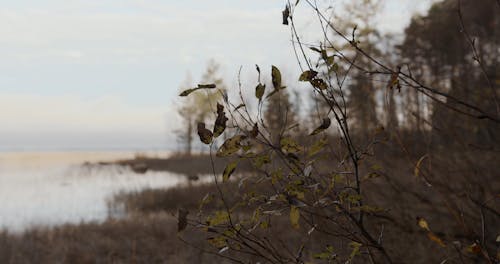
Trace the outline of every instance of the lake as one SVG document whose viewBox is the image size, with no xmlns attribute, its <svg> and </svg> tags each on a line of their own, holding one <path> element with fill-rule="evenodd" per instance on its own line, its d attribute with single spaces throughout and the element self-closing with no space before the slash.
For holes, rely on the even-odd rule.
<svg viewBox="0 0 500 264">
<path fill-rule="evenodd" d="M 113 165 L 99 166 L 81 165 L 87 162 L 110 161 L 121 159 L 134 158 L 134 152 L 40 152 L 36 153 L 24 152 L 0 153 L 0 228 L 6 229 L 10 232 L 18 232 L 33 227 L 47 227 L 67 223 L 76 223 L 94 221 L 100 222 L 110 217 L 119 217 L 124 214 L 120 210 L 108 209 L 108 203 L 114 195 L 120 192 L 138 191 L 147 188 L 166 188 L 175 186 L 185 182 L 186 178 L 182 175 L 166 172 L 153 172 L 149 171 L 144 174 L 137 174 L 128 168 Z M 145 154 L 161 157 L 167 157 L 168 153 L 157 152 Z"/>
</svg>

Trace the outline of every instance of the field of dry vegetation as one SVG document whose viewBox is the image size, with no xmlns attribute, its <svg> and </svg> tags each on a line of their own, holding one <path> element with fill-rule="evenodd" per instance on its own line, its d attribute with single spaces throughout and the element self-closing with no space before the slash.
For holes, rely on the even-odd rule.
<svg viewBox="0 0 500 264">
<path fill-rule="evenodd" d="M 500 188 L 500 183 L 495 177 L 496 169 L 493 165 L 500 161 L 497 155 L 481 155 L 481 160 L 475 160 L 475 168 L 490 172 L 491 178 L 479 178 L 467 163 L 457 162 L 445 165 L 444 161 L 437 162 L 433 178 L 426 179 L 434 186 L 444 189 L 438 193 L 414 176 L 414 168 L 396 154 L 381 149 L 386 155 L 384 160 L 367 160 L 360 174 L 365 175 L 366 203 L 382 208 L 369 213 L 378 216 L 366 225 L 383 231 L 384 244 L 396 263 L 436 263 L 453 255 L 458 250 L 464 254 L 464 263 L 481 262 L 481 258 L 467 251 L 466 246 L 458 243 L 476 238 L 475 234 L 481 234 L 481 221 L 487 226 L 485 241 L 495 241 L 500 225 L 497 213 L 500 209 L 493 196 L 490 203 L 485 204 L 482 213 L 478 210 L 473 200 L 482 198 L 460 199 L 465 193 L 447 192 L 449 188 L 467 185 L 471 188 L 485 188 L 480 185 L 474 185 L 476 181 L 489 181 L 488 190 L 477 190 L 477 192 L 492 193 Z M 10 234 L 4 231 L 0 236 L 0 258 L 2 263 L 232 263 L 232 261 L 215 255 L 212 246 L 206 242 L 213 235 L 197 232 L 196 228 L 185 230 L 180 239 L 177 232 L 177 210 L 183 207 L 195 215 L 200 208 L 200 202 L 208 195 L 217 195 L 217 188 L 213 183 L 193 184 L 176 188 L 147 190 L 134 193 L 118 194 L 110 206 L 125 205 L 128 216 L 122 219 L 111 219 L 101 223 L 70 224 L 51 228 L 32 229 L 21 234 Z M 280 216 L 273 216 L 266 229 L 255 230 L 266 237 L 272 237 L 282 248 L 294 253 L 293 245 L 300 244 L 308 248 L 303 254 L 309 256 L 309 261 L 319 261 L 313 257 L 326 244 L 342 249 L 342 242 L 331 238 L 327 233 L 314 232 L 308 236 L 292 228 L 287 211 Z M 227 203 L 234 204 L 243 199 L 244 195 L 254 191 L 272 194 L 265 180 L 260 178 L 257 173 L 247 172 L 236 176 L 222 186 Z M 428 233 L 419 226 L 417 218 L 424 216 L 440 243 L 429 239 Z M 224 207 L 220 200 L 214 199 L 202 206 L 204 212 L 221 211 Z M 257 204 L 249 204 L 237 213 L 243 217 L 252 216 Z M 241 254 L 230 255 L 251 261 L 258 261 L 260 257 Z M 344 227 L 338 226 L 338 233 L 350 225 L 347 221 Z M 301 223 L 305 232 L 310 231 L 306 223 Z M 461 160 L 459 153 L 447 153 Z M 329 171 L 328 163 L 324 163 L 324 170 Z M 339 252 L 336 254 L 348 254 L 351 252 Z M 454 161 L 446 157 L 446 162 Z"/>
</svg>

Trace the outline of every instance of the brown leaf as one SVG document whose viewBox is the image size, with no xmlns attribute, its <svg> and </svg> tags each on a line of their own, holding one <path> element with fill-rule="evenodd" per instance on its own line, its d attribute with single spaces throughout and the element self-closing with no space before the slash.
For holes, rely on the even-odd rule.
<svg viewBox="0 0 500 264">
<path fill-rule="evenodd" d="M 218 103 L 217 104 L 216 108 L 217 106 L 217 114 L 221 115 L 219 114 L 223 113 L 224 109 L 224 106 Z"/>
<path fill-rule="evenodd" d="M 244 105 L 246 104 L 241 104 L 239 105 L 233 110 L 236 111 L 241 108 L 246 106 Z"/>
<path fill-rule="evenodd" d="M 199 89 L 197 88 L 191 88 L 193 89 L 189 89 L 185 90 L 182 92 L 180 93 L 182 94 L 178 95 L 184 97 L 187 96 L 193 92 Z"/>
<path fill-rule="evenodd" d="M 226 128 L 226 124 L 228 120 L 228 119 L 225 115 L 224 110 L 224 106 L 218 103 L 217 104 L 217 116 L 214 127 L 213 133 L 213 137 L 216 138 L 223 133 Z"/>
<path fill-rule="evenodd" d="M 302 73 L 299 78 L 299 81 L 310 81 L 314 79 L 317 76 L 318 72 L 311 70 L 307 70 Z"/>
<path fill-rule="evenodd" d="M 212 141 L 213 136 L 212 132 L 205 127 L 205 123 L 201 122 L 199 122 L 197 127 L 198 133 L 199 136 L 201 141 L 206 144 L 210 144 Z"/>
<path fill-rule="evenodd" d="M 310 47 L 310 49 L 316 52 L 321 54 L 323 52 L 321 50 L 315 47 Z"/>
<path fill-rule="evenodd" d="M 201 89 L 212 89 L 216 88 L 216 84 L 198 84 L 198 88 Z"/>
<path fill-rule="evenodd" d="M 392 89 L 395 85 L 400 91 L 401 85 L 400 87 L 399 81 L 398 79 L 401 68 L 401 66 L 397 66 L 397 70 L 391 73 L 391 77 L 387 85 L 388 90 L 389 89 Z"/>
<path fill-rule="evenodd" d="M 212 89 L 216 88 L 216 85 L 214 84 L 197 84 L 199 85 L 195 88 L 188 89 L 183 91 L 179 96 L 185 97 L 186 96 L 187 96 L 193 92 L 202 89 Z"/>
<path fill-rule="evenodd" d="M 249 134 L 249 135 L 251 138 L 255 138 L 257 137 L 259 132 L 258 125 L 259 124 L 255 123 L 252 129 Z"/>
<path fill-rule="evenodd" d="M 324 118 L 323 119 L 322 124 L 313 131 L 310 135 L 315 135 L 329 128 L 331 124 L 331 122 L 330 118 L 326 117 Z"/>
<path fill-rule="evenodd" d="M 282 20 L 283 25 L 287 25 L 289 24 L 288 19 L 290 14 L 290 10 L 288 4 L 285 9 L 285 10 L 282 11 L 282 15 L 283 21 Z"/>
<path fill-rule="evenodd" d="M 321 79 L 317 78 L 316 79 L 312 79 L 310 82 L 312 86 L 321 90 L 324 90 L 328 88 L 327 84 Z"/>
</svg>

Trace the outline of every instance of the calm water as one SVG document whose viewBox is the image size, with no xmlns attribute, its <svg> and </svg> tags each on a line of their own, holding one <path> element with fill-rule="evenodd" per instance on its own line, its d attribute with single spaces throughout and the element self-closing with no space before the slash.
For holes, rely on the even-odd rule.
<svg viewBox="0 0 500 264">
<path fill-rule="evenodd" d="M 134 154 L 125 152 L 115 153 L 92 153 L 72 152 L 64 153 L 52 152 L 50 153 L 0 153 L 0 228 L 7 229 L 11 231 L 21 231 L 27 228 L 39 226 L 51 226 L 66 223 L 79 223 L 83 221 L 103 221 L 109 216 L 115 216 L 120 213 L 108 210 L 107 202 L 118 192 L 127 191 L 135 191 L 147 188 L 162 188 L 174 186 L 185 181 L 185 177 L 176 174 L 165 172 L 148 172 L 144 174 L 137 174 L 126 168 L 115 166 L 81 166 L 85 161 L 90 162 L 132 158 Z M 155 153 L 155 155 L 167 155 L 164 153 Z"/>
</svg>

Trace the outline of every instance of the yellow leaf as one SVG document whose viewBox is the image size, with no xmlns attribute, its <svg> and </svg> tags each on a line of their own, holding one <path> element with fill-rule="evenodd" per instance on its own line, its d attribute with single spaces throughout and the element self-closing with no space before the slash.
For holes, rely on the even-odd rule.
<svg viewBox="0 0 500 264">
<path fill-rule="evenodd" d="M 255 93 L 255 95 L 258 100 L 259 98 L 259 101 L 261 101 L 265 91 L 265 88 L 266 86 L 260 83 L 256 86 Z"/>
<path fill-rule="evenodd" d="M 215 226 L 221 224 L 227 223 L 229 220 L 229 214 L 225 211 L 216 211 L 214 215 L 207 218 L 207 222 L 209 226 Z"/>
<path fill-rule="evenodd" d="M 271 162 L 271 158 L 270 158 L 269 154 L 261 154 L 263 155 L 259 155 L 254 158 L 253 159 L 253 165 L 258 168 L 260 168 L 265 164 L 267 164 Z"/>
<path fill-rule="evenodd" d="M 227 246 L 227 239 L 222 236 L 218 236 L 216 237 L 212 237 L 207 239 L 208 242 L 213 246 L 219 249 L 221 249 Z"/>
<path fill-rule="evenodd" d="M 415 177 L 418 177 L 420 173 L 420 170 L 421 164 L 426 157 L 427 159 L 427 154 L 423 156 L 417 161 L 417 162 L 414 169 L 414 173 Z"/>
<path fill-rule="evenodd" d="M 222 146 L 221 146 L 217 152 L 216 156 L 221 157 L 223 157 L 231 155 L 238 151 L 241 147 L 240 142 L 246 138 L 246 136 L 241 135 L 237 135 L 225 141 Z"/>
<path fill-rule="evenodd" d="M 203 198 L 201 202 L 200 201 L 199 209 L 200 211 L 203 207 L 203 206 L 211 202 L 213 198 L 213 195 L 209 193 L 207 193 Z"/>
<path fill-rule="evenodd" d="M 254 212 L 252 218 L 252 222 L 255 223 L 259 222 L 261 217 L 261 213 L 262 211 L 260 207 L 258 207 Z"/>
<path fill-rule="evenodd" d="M 429 226 L 427 222 L 424 218 L 418 217 L 417 218 L 417 222 L 419 226 L 427 231 L 431 231 L 430 230 Z"/>
<path fill-rule="evenodd" d="M 228 164 L 225 168 L 223 174 L 223 182 L 224 182 L 228 181 L 230 177 L 235 170 L 237 166 L 238 162 L 238 160 L 237 160 Z"/>
<path fill-rule="evenodd" d="M 288 153 L 297 153 L 301 151 L 301 146 L 290 137 L 285 137 L 281 139 L 280 143 L 283 150 L 284 151 Z"/>
<path fill-rule="evenodd" d="M 379 207 L 373 206 L 372 206 L 362 205 L 364 206 L 352 207 L 352 210 L 357 210 L 362 211 L 368 213 L 376 213 L 384 211 L 384 209 Z"/>
<path fill-rule="evenodd" d="M 297 229 L 301 226 L 299 224 L 300 212 L 298 207 L 292 205 L 290 211 L 290 220 L 293 228 Z"/>
<path fill-rule="evenodd" d="M 382 176 L 378 173 L 376 172 L 372 172 L 366 175 L 362 178 L 362 181 L 366 181 L 370 179 L 381 177 Z"/>
<path fill-rule="evenodd" d="M 429 231 L 427 235 L 429 239 L 435 242 L 441 246 L 442 247 L 446 247 L 445 243 L 437 236 L 434 233 L 430 232 Z"/>
<path fill-rule="evenodd" d="M 330 258 L 331 254 L 328 252 L 323 252 L 321 253 L 317 253 L 313 255 L 313 258 L 318 259 L 325 260 Z"/>
<path fill-rule="evenodd" d="M 309 150 L 308 155 L 310 157 L 311 157 L 320 152 L 324 147 L 327 143 L 327 141 L 326 137 L 323 138 L 313 144 Z"/>
<path fill-rule="evenodd" d="M 274 66 L 272 66 L 272 82 L 275 90 L 278 90 L 282 88 L 281 82 L 282 84 L 281 78 L 281 74 L 278 68 Z"/>
<path fill-rule="evenodd" d="M 281 168 L 271 173 L 271 180 L 272 184 L 276 184 L 282 179 L 283 179 L 282 169 Z"/>
<path fill-rule="evenodd" d="M 350 260 L 352 260 L 355 256 L 359 254 L 361 246 L 363 246 L 361 245 L 363 244 L 353 241 L 349 243 L 349 245 L 352 249 L 352 251 L 349 257 Z"/>
<path fill-rule="evenodd" d="M 476 243 L 473 243 L 473 244 L 467 247 L 467 251 L 470 253 L 476 254 L 477 255 L 481 253 L 482 251 L 481 247 Z"/>
</svg>

